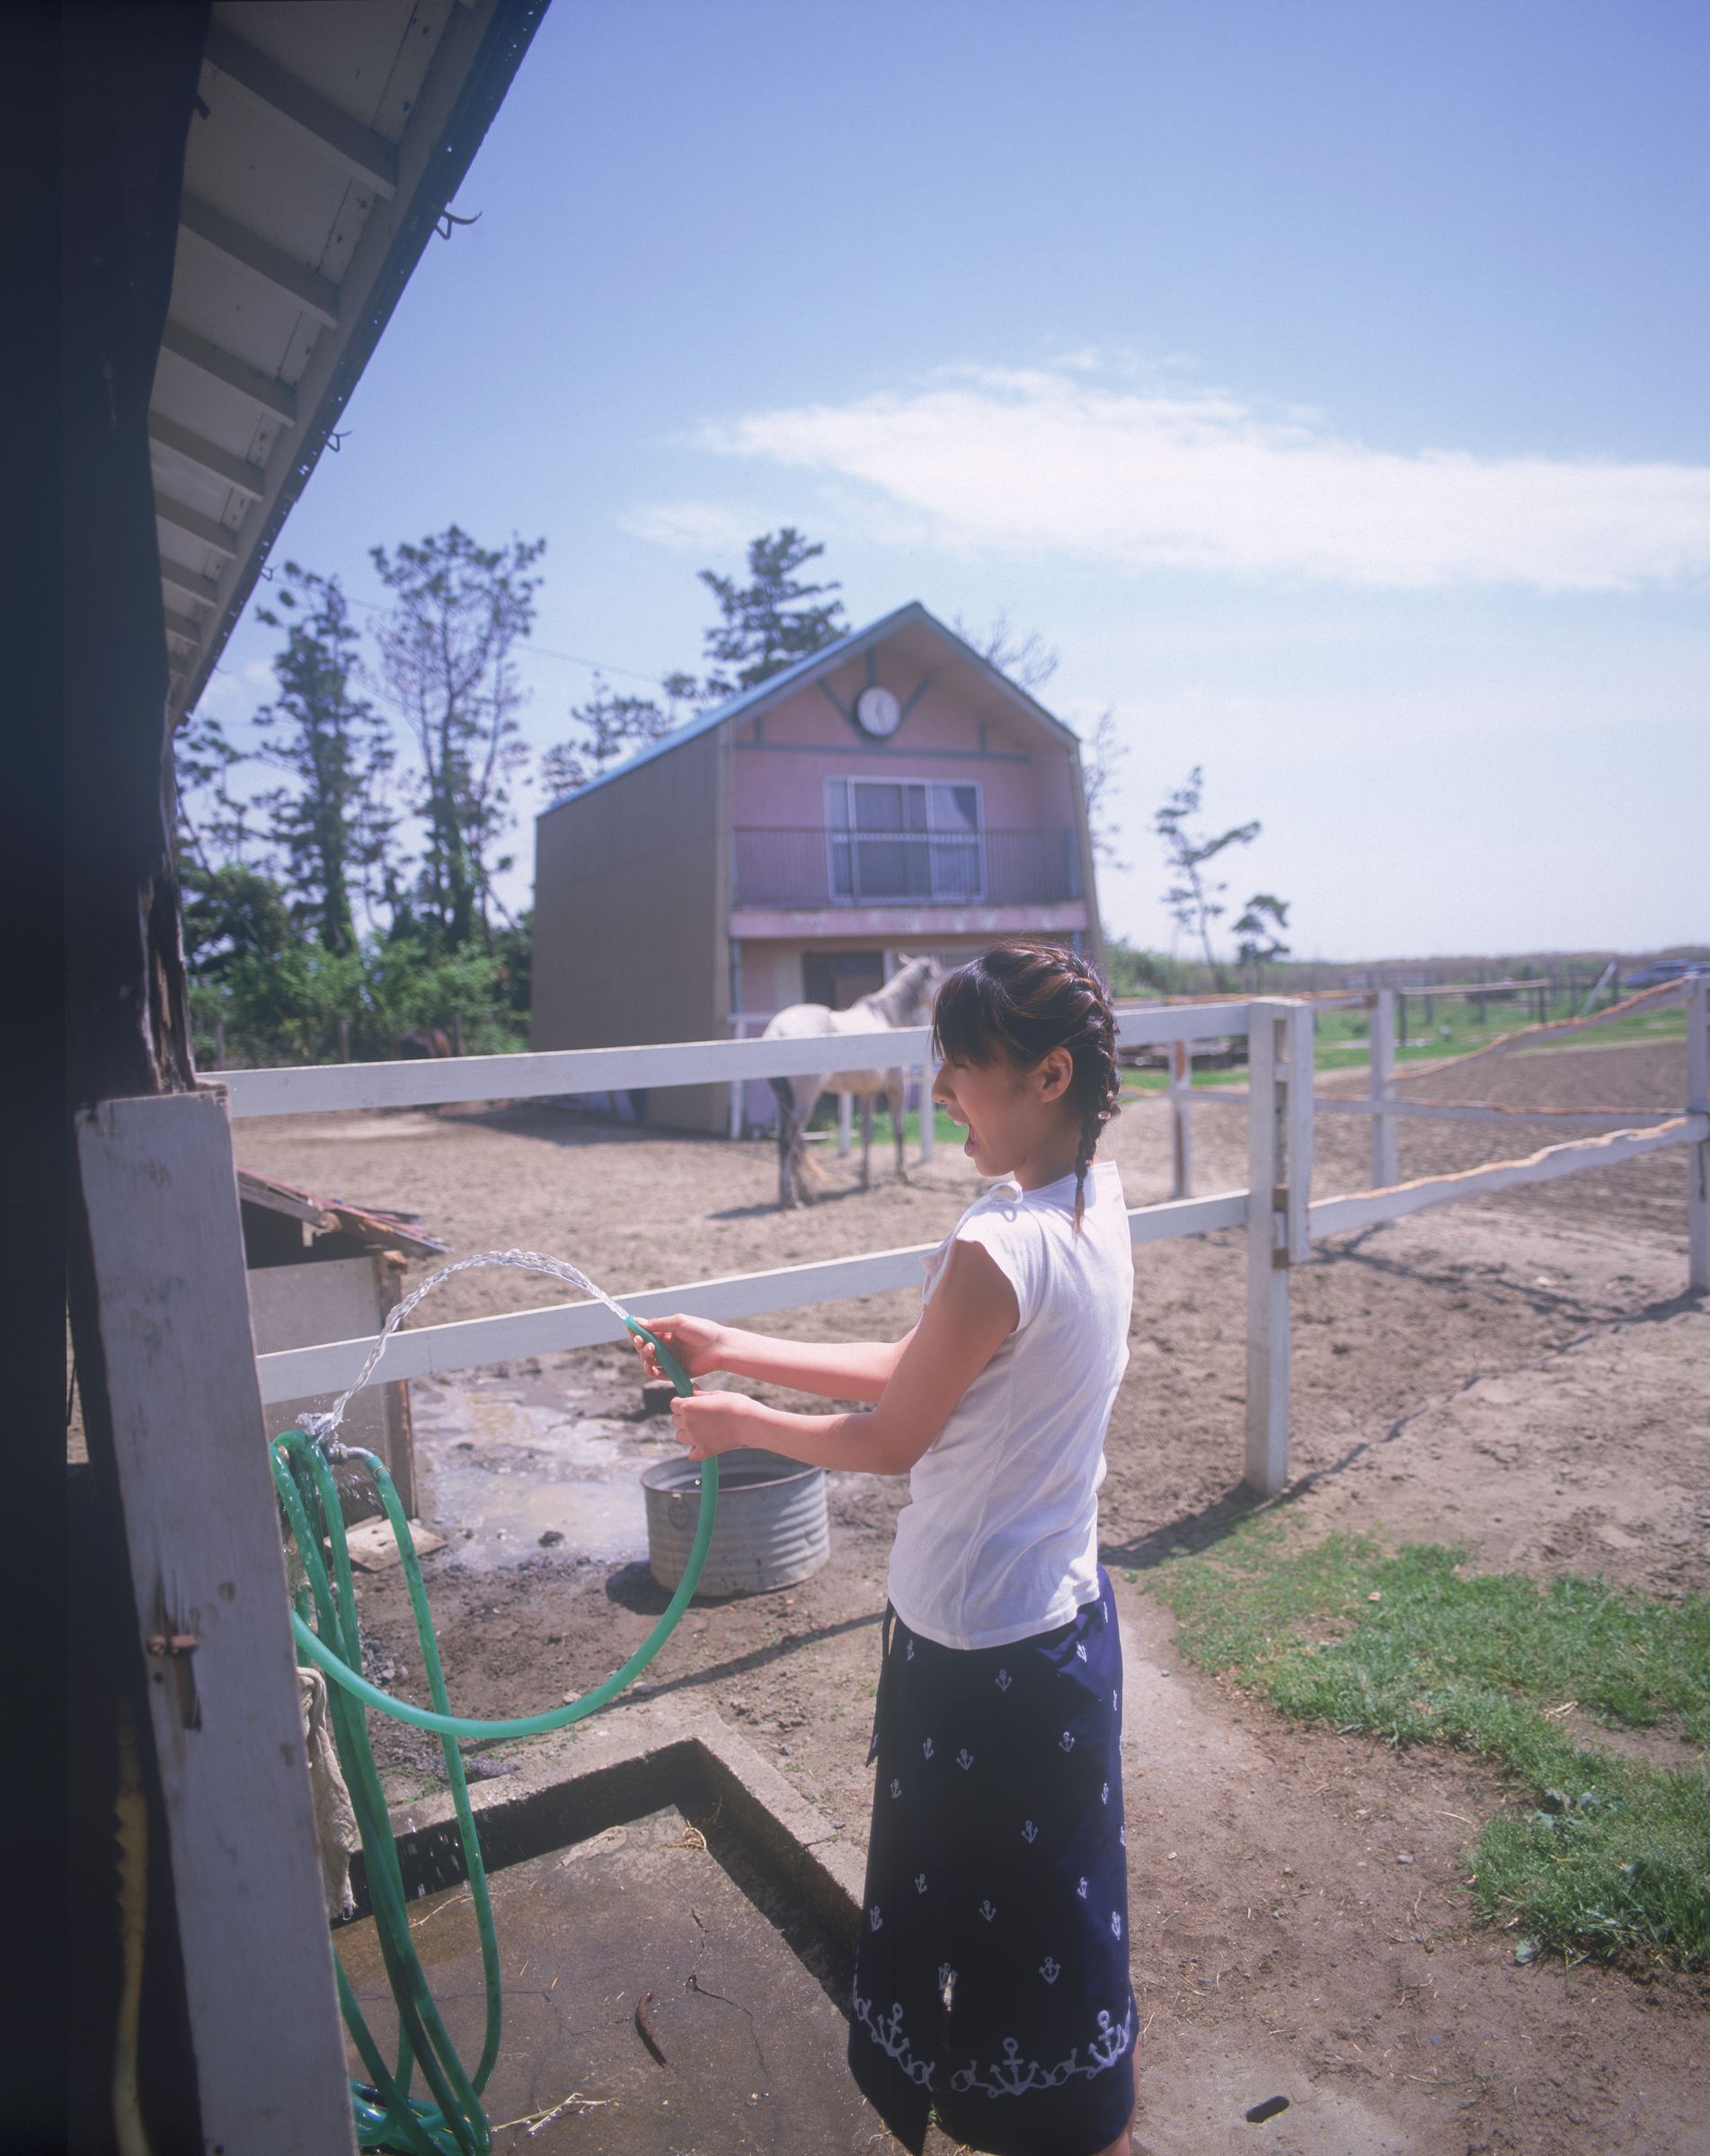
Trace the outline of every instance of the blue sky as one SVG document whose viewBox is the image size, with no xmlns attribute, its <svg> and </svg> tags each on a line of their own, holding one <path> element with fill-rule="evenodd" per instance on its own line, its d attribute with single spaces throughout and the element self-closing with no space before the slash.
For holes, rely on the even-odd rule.
<svg viewBox="0 0 1710 2156">
<path fill-rule="evenodd" d="M 591 659 L 618 685 L 697 661 L 708 604 L 695 570 L 738 569 L 747 537 L 788 521 L 823 541 L 854 623 L 917 596 L 943 616 L 1038 631 L 1061 658 L 1044 701 L 1083 729 L 1111 707 L 1123 739 L 1121 861 L 1101 882 L 1106 924 L 1136 941 L 1168 945 L 1151 811 L 1193 764 L 1205 766 L 1208 817 L 1264 824 L 1233 877 L 1292 900 L 1296 950 L 1325 957 L 1653 944 L 1710 936 L 1710 412 L 1707 409 L 1710 12 L 1685 0 L 1514 4 L 943 0 L 661 0 L 624 6 L 556 0 L 456 205 L 482 221 L 429 250 L 279 551 L 378 596 L 366 552 L 457 521 L 491 544 L 514 532 L 549 540 L 526 731 L 544 747 L 589 687 Z M 243 623 L 207 701 L 236 726 L 266 694 L 271 632 Z"/>
</svg>

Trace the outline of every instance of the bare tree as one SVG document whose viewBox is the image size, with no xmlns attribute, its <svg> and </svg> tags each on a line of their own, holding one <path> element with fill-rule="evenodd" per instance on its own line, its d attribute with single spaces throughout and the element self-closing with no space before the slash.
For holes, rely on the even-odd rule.
<svg viewBox="0 0 1710 2156">
<path fill-rule="evenodd" d="M 1089 835 L 1095 857 L 1117 870 L 1126 870 L 1131 864 L 1119 856 L 1120 819 L 1114 796 L 1121 766 L 1129 754 L 1129 745 L 1121 739 L 1113 707 L 1107 707 L 1081 744 L 1081 761 Z"/>
<path fill-rule="evenodd" d="M 1012 630 L 1006 610 L 1000 610 L 988 628 L 979 631 L 958 616 L 952 618 L 952 631 L 985 660 L 1030 694 L 1043 686 L 1058 670 L 1059 656 L 1035 630 L 1021 635 Z"/>
<path fill-rule="evenodd" d="M 1202 767 L 1194 766 L 1183 786 L 1173 791 L 1154 817 L 1154 830 L 1165 840 L 1166 862 L 1173 879 L 1165 901 L 1180 931 L 1197 936 L 1217 986 L 1225 985 L 1224 971 L 1214 955 L 1210 936 L 1211 923 L 1227 910 L 1223 898 L 1228 885 L 1206 874 L 1210 864 L 1230 846 L 1250 844 L 1263 827 L 1257 818 L 1214 835 L 1192 827 L 1189 820 L 1199 815 L 1203 786 Z"/>
<path fill-rule="evenodd" d="M 423 915 L 446 949 L 460 950 L 478 936 L 491 949 L 490 905 L 497 906 L 492 879 L 513 863 L 495 851 L 509 819 L 510 782 L 527 755 L 516 715 L 523 701 L 511 652 L 532 628 L 539 577 L 534 573 L 545 540 L 487 551 L 455 525 L 419 543 L 370 551 L 378 573 L 394 596 L 394 613 L 377 629 L 383 679 L 414 734 L 422 764 L 419 806 L 428 826 L 419 890 Z"/>
</svg>

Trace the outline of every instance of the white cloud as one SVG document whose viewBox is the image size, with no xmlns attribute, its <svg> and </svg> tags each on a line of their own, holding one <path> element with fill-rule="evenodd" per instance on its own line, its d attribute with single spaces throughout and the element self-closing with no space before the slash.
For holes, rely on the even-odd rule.
<svg viewBox="0 0 1710 2156">
<path fill-rule="evenodd" d="M 1488 458 L 1441 448 L 1400 454 L 1336 436 L 1320 418 L 1295 411 L 1267 414 L 1236 395 L 1098 371 L 1095 354 L 1075 354 L 1048 369 L 946 369 L 919 387 L 853 401 L 758 412 L 702 429 L 698 446 L 820 476 L 843 496 L 860 489 L 866 530 L 894 532 L 899 517 L 917 538 L 959 550 L 1074 557 L 1130 571 L 1161 569 L 1396 588 L 1515 584 L 1548 591 L 1623 591 L 1710 571 L 1710 469 L 1685 464 L 1521 456 Z M 726 543 L 736 521 L 712 505 L 681 502 L 639 513 L 628 528 L 668 543 L 700 548 Z"/>
<path fill-rule="evenodd" d="M 751 535 L 750 524 L 727 508 L 713 503 L 688 500 L 661 504 L 636 510 L 620 518 L 620 527 L 631 535 L 673 551 L 700 554 L 741 552 Z"/>
</svg>

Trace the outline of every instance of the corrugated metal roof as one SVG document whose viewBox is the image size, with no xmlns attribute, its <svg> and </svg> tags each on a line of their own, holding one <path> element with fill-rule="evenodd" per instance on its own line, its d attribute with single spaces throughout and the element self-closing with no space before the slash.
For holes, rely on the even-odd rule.
<svg viewBox="0 0 1710 2156">
<path fill-rule="evenodd" d="M 1043 723 L 1068 744 L 1078 746 L 1078 736 L 931 614 L 921 602 L 912 601 L 873 623 L 852 632 L 678 727 L 618 764 L 559 798 L 538 814 L 543 817 L 610 783 L 731 720 L 756 716 L 795 690 L 835 670 L 837 667 L 912 624 L 923 625 L 987 676 L 1034 720 Z"/>
<path fill-rule="evenodd" d="M 334 7 L 285 0 L 218 0 L 207 31 L 198 109 L 188 137 L 171 304 L 150 403 L 149 428 L 174 719 L 193 704 L 290 508 L 316 463 L 422 249 L 467 167 L 539 22 L 548 0 L 344 0 Z"/>
</svg>

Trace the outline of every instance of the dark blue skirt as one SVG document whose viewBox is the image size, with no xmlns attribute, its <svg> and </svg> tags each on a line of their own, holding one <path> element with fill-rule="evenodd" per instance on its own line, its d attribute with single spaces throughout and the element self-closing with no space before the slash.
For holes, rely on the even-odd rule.
<svg viewBox="0 0 1710 2156">
<path fill-rule="evenodd" d="M 1126 1849 L 1121 1767 L 1121 1659 L 1112 1586 L 1101 1568 L 1099 1597 L 1067 1625 L 999 1648 L 952 1651 L 917 1636 L 888 1610 L 873 1740 L 877 1773 L 851 2023 L 850 2065 L 859 2085 L 897 2138 L 918 2152 L 931 2116 L 953 2137 L 992 2156 L 1092 2156 L 1122 2132 L 1134 2105 L 1135 2009 L 1130 1983 Z"/>
</svg>

